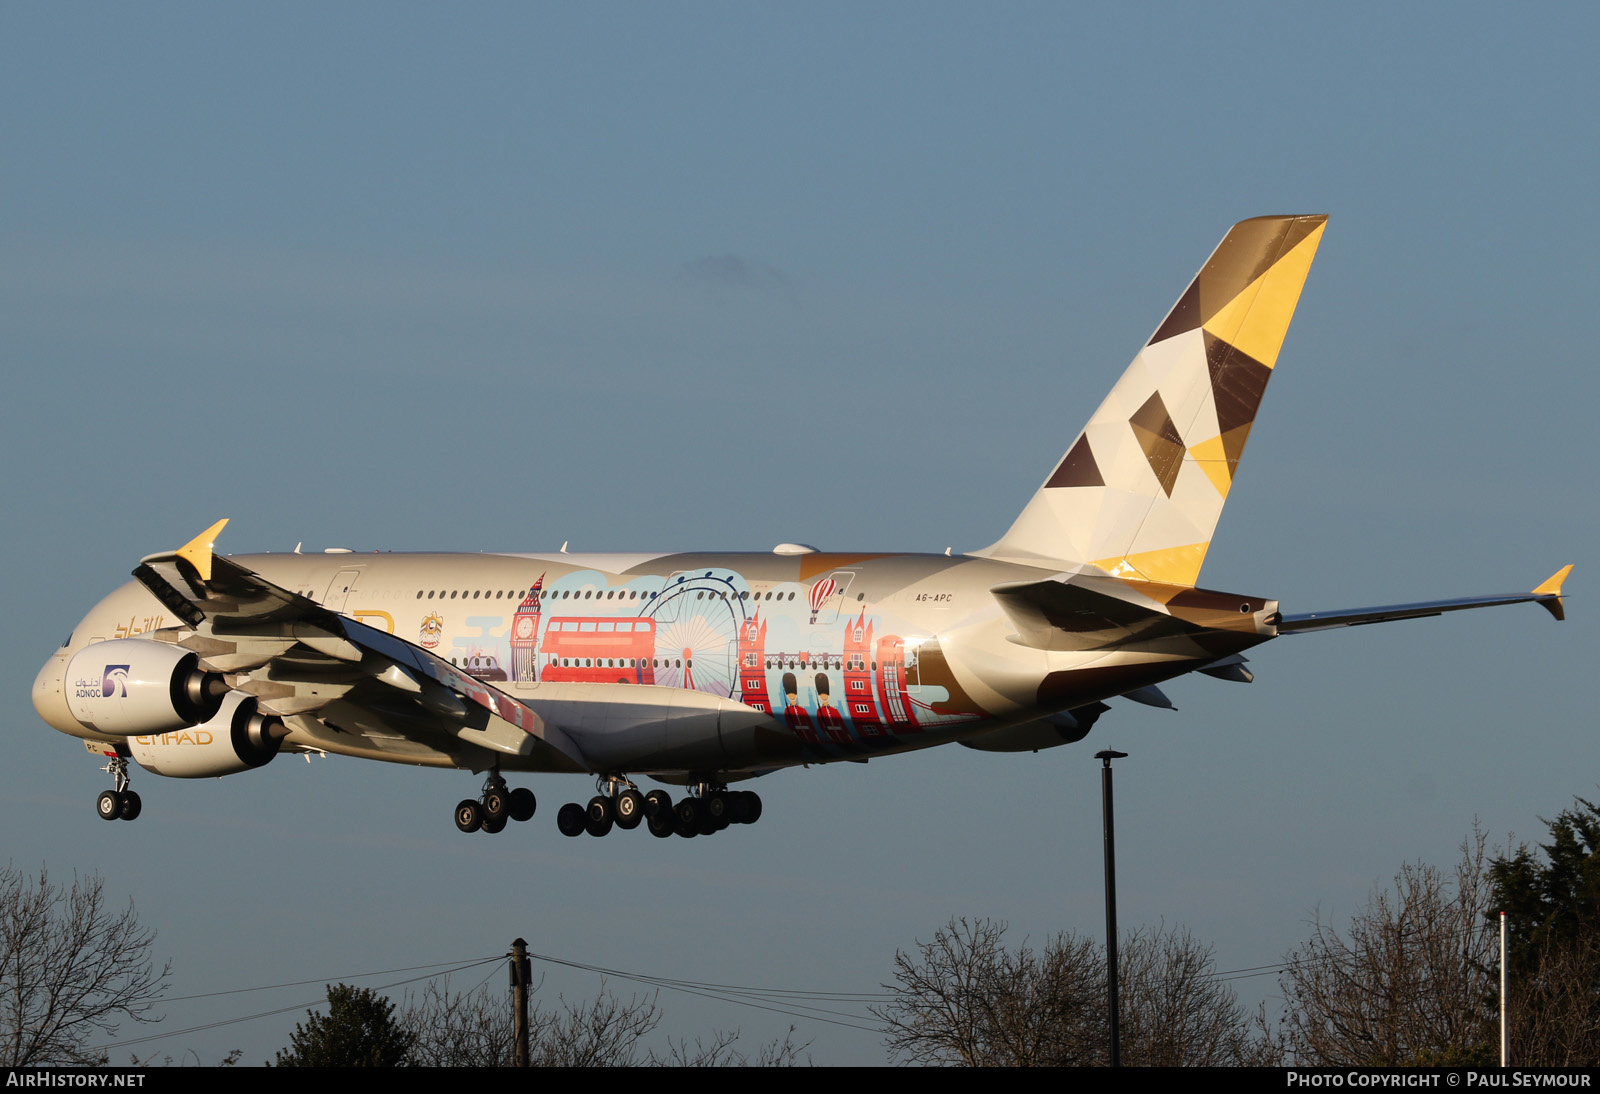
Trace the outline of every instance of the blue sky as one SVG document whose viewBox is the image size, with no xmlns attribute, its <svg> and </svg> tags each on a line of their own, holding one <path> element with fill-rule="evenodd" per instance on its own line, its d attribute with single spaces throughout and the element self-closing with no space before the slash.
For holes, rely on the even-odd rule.
<svg viewBox="0 0 1600 1094">
<path fill-rule="evenodd" d="M 4 855 L 20 867 L 99 873 L 157 929 L 179 995 L 492 955 L 520 933 L 540 952 L 693 980 L 866 992 L 891 976 L 892 955 L 956 915 L 1005 917 L 1017 937 L 1101 930 L 1097 748 L 1117 747 L 1122 921 L 1188 924 L 1230 969 L 1276 962 L 1317 912 L 1345 917 L 1405 860 L 1447 863 L 1476 816 L 1494 836 L 1525 835 L 1600 779 L 1584 682 L 1594 659 L 1596 384 L 1588 332 L 1597 291 L 1595 15 L 1591 8 L 1007 5 L 50 5 L 0 11 L 0 319 L 7 615 L 0 685 L 9 734 L 0 780 Z M 1206 586 L 1278 598 L 1289 612 L 1528 588 L 1573 561 L 1568 623 L 1525 607 L 1286 640 L 1258 650 L 1249 687 L 1197 677 L 1169 687 L 1178 714 L 1119 702 L 1081 746 L 1016 757 L 949 750 L 765 778 L 763 823 L 710 840 L 562 839 L 554 808 L 591 793 L 584 779 L 533 778 L 541 815 L 498 838 L 460 836 L 448 816 L 476 779 L 330 758 L 195 784 L 136 774 L 146 816 L 108 827 L 91 810 L 105 779 L 78 745 L 37 721 L 27 686 L 55 642 L 138 561 L 229 515 L 223 550 L 374 549 L 762 550 L 792 539 L 836 549 L 961 551 L 998 537 L 1232 221 L 1270 211 L 1332 216 L 1202 579 Z M 287 1040 L 292 1013 L 141 1048 L 263 1059 Z M 742 1026 L 751 1042 L 783 1031 L 790 1019 L 664 994 L 670 1034 Z M 881 1062 L 874 1034 L 799 1022 L 819 1063 Z M 314 998 L 305 988 L 258 1001 L 173 1004 L 166 1029 Z M 593 978 L 552 971 L 544 993 L 592 994 Z M 1269 978 L 1240 983 L 1250 1001 L 1276 994 Z"/>
</svg>

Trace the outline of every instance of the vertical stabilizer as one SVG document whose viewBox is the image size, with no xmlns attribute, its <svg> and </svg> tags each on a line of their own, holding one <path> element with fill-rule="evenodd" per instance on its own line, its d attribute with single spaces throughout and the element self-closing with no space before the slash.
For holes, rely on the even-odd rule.
<svg viewBox="0 0 1600 1094">
<path fill-rule="evenodd" d="M 1089 563 L 1112 575 L 1183 585 L 1195 583 L 1325 225 L 1326 215 L 1260 217 L 1240 222 L 1231 229 L 1001 541 L 975 554 L 1024 563 Z"/>
</svg>

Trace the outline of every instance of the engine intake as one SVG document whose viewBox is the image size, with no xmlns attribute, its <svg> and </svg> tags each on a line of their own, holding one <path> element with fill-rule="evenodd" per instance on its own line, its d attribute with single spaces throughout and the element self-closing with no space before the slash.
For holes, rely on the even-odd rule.
<svg viewBox="0 0 1600 1094">
<path fill-rule="evenodd" d="M 201 670 L 197 654 L 169 644 L 140 639 L 118 639 L 90 644 L 69 661 L 63 687 L 70 714 L 83 725 L 103 733 L 128 736 L 164 732 L 195 726 L 216 716 L 229 689 L 222 675 Z"/>
<path fill-rule="evenodd" d="M 259 712 L 256 698 L 234 690 L 225 696 L 216 715 L 202 724 L 165 733 L 131 737 L 129 747 L 133 758 L 145 769 L 164 776 L 182 778 L 218 777 L 263 766 L 276 756 L 288 731 L 280 718 Z"/>
</svg>

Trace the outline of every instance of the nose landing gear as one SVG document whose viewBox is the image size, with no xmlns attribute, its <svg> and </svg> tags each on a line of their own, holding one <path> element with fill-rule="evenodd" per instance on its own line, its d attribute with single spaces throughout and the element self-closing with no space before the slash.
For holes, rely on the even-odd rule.
<svg viewBox="0 0 1600 1094">
<path fill-rule="evenodd" d="M 96 809 L 101 819 L 109 821 L 119 819 L 131 821 L 137 818 L 142 810 L 142 800 L 137 793 L 129 789 L 128 760 L 121 756 L 113 756 L 102 769 L 113 776 L 115 789 L 102 792 L 97 798 Z"/>
</svg>

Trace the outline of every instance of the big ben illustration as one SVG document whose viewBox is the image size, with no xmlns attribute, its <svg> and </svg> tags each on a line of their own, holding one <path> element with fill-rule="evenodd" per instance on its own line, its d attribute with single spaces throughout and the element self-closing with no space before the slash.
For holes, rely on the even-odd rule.
<svg viewBox="0 0 1600 1094">
<path fill-rule="evenodd" d="M 541 615 L 543 573 L 518 605 L 513 621 L 511 636 L 512 660 L 512 680 L 519 683 L 533 684 L 537 680 L 536 645 Z"/>
</svg>

